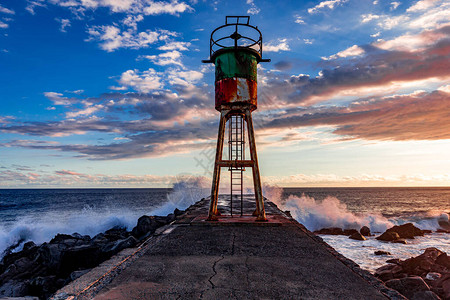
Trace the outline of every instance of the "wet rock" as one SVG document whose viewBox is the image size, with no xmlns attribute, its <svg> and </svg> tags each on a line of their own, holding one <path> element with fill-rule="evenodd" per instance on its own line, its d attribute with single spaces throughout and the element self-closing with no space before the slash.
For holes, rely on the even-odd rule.
<svg viewBox="0 0 450 300">
<path fill-rule="evenodd" d="M 173 213 L 176 217 L 181 215 L 185 212 L 181 210 L 180 210 L 177 208 L 176 207 Z"/>
<path fill-rule="evenodd" d="M 21 251 L 26 251 L 31 249 L 37 247 L 36 244 L 32 241 L 28 241 L 30 242 L 26 242 L 23 247 L 23 250 Z"/>
<path fill-rule="evenodd" d="M 113 255 L 117 253 L 126 248 L 134 247 L 138 242 L 138 241 L 135 237 L 131 236 L 130 235 L 127 239 L 119 240 L 107 245 L 101 249 L 104 252 L 110 255 Z"/>
<path fill-rule="evenodd" d="M 348 237 L 351 239 L 363 241 L 367 239 L 360 233 L 356 231 L 357 232 L 355 232 L 351 235 Z"/>
<path fill-rule="evenodd" d="M 387 264 L 388 263 L 399 265 L 400 265 L 401 261 L 400 259 L 397 258 L 393 259 L 386 260 Z M 388 252 L 390 256 L 390 254 L 388 251 L 387 254 Z"/>
<path fill-rule="evenodd" d="M 424 234 L 422 230 L 416 227 L 411 223 L 407 223 L 402 225 L 398 226 L 397 225 L 385 231 L 388 232 L 395 232 L 402 238 L 414 239 L 415 236 L 423 236 Z"/>
<path fill-rule="evenodd" d="M 382 255 L 391 255 L 391 253 L 387 251 L 379 250 L 378 250 L 374 252 L 374 254 L 379 256 Z"/>
<path fill-rule="evenodd" d="M 344 235 L 349 236 L 353 235 L 354 234 L 359 232 L 355 229 L 345 229 L 343 230 L 344 234 Z"/>
<path fill-rule="evenodd" d="M 441 265 L 450 270 L 450 258 L 446 253 L 442 253 L 436 258 L 435 263 Z"/>
<path fill-rule="evenodd" d="M 70 281 L 72 281 L 82 276 L 87 273 L 91 270 L 93 269 L 85 269 L 83 270 L 75 271 L 71 273 L 69 277 L 70 279 Z"/>
<path fill-rule="evenodd" d="M 137 226 L 133 228 L 132 233 L 133 236 L 137 238 L 141 238 L 147 235 L 147 234 L 155 232 L 156 229 L 167 224 L 165 217 L 153 216 L 144 216 L 146 215 L 139 217 Z"/>
<path fill-rule="evenodd" d="M 62 255 L 58 273 L 62 276 L 67 276 L 73 271 L 79 269 L 85 269 L 94 267 L 104 260 L 104 256 L 101 255 L 101 251 L 97 245 L 81 245 L 66 250 Z"/>
<path fill-rule="evenodd" d="M 369 227 L 365 226 L 363 226 L 362 228 L 361 226 L 360 233 L 364 236 L 371 236 L 371 232 Z"/>
<path fill-rule="evenodd" d="M 105 230 L 104 237 L 107 238 L 109 240 L 115 240 L 113 241 L 125 239 L 130 235 L 129 232 L 127 232 L 126 228 L 122 228 L 118 227 L 120 228 L 113 228 L 106 231 Z"/>
<path fill-rule="evenodd" d="M 400 237 L 398 233 L 396 232 L 390 232 L 386 231 L 386 232 L 376 238 L 377 240 L 386 241 L 395 241 L 399 239 Z"/>
<path fill-rule="evenodd" d="M 412 300 L 440 300 L 442 299 L 438 296 L 432 291 L 420 291 L 415 293 L 411 299 Z"/>
<path fill-rule="evenodd" d="M 315 234 L 334 235 L 344 235 L 344 231 L 340 228 L 334 227 L 332 228 L 323 228 L 317 231 L 314 231 Z"/>
<path fill-rule="evenodd" d="M 398 239 L 396 240 L 391 242 L 396 243 L 403 244 L 407 244 L 407 241 L 404 239 Z"/>
<path fill-rule="evenodd" d="M 4 284 L 0 286 L 0 296 L 3 297 L 18 297 L 23 296 L 28 294 L 29 288 L 29 282 L 27 281 L 23 281 L 11 280 L 4 283 Z"/>
<path fill-rule="evenodd" d="M 409 277 L 398 279 L 392 279 L 385 282 L 386 286 L 396 290 L 409 299 L 413 298 L 414 294 L 418 292 L 430 291 L 430 288 L 422 278 L 418 276 Z"/>
</svg>

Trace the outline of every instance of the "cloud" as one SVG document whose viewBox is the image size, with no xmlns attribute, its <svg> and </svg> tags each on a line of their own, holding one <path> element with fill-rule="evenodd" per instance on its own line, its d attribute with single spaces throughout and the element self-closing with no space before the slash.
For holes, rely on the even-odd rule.
<svg viewBox="0 0 450 300">
<path fill-rule="evenodd" d="M 290 48 L 287 42 L 287 40 L 285 37 L 284 39 L 280 39 L 276 42 L 269 42 L 263 45 L 263 51 L 268 52 L 290 51 Z"/>
<path fill-rule="evenodd" d="M 13 15 L 15 14 L 15 11 L 11 9 L 9 9 L 1 5 L 0 6 L 0 13 L 8 14 Z"/>
<path fill-rule="evenodd" d="M 346 0 L 331 0 L 327 1 L 323 1 L 318 4 L 312 8 L 310 8 L 308 9 L 308 13 L 312 14 L 317 13 L 324 9 L 325 8 L 332 10 L 336 7 L 335 6 L 341 5 L 346 2 L 348 1 Z"/>
<path fill-rule="evenodd" d="M 27 0 L 27 6 L 25 8 L 27 11 L 33 15 L 35 15 L 35 8 L 38 7 L 46 7 L 45 2 L 44 4 L 42 0 L 31 1 L 33 0 Z"/>
<path fill-rule="evenodd" d="M 251 6 L 250 7 L 247 11 L 248 14 L 256 15 L 257 14 L 260 12 L 260 9 L 254 4 L 254 0 L 247 0 L 246 3 Z"/>
<path fill-rule="evenodd" d="M 59 171 L 55 171 L 55 174 L 64 176 L 68 175 L 69 176 L 80 176 L 84 177 L 88 176 L 77 172 L 65 170 L 61 170 Z"/>
<path fill-rule="evenodd" d="M 287 70 L 291 69 L 293 65 L 292 64 L 291 62 L 285 61 L 280 61 L 276 63 L 275 62 L 274 67 L 278 70 Z"/>
<path fill-rule="evenodd" d="M 167 39 L 168 36 L 175 36 L 176 33 L 163 30 L 159 30 L 153 31 L 149 30 L 142 32 L 136 32 L 132 29 L 122 31 L 117 27 L 111 25 L 107 26 L 93 26 L 88 28 L 89 38 L 85 41 L 99 41 L 101 49 L 105 50 L 108 52 L 112 52 L 120 48 L 127 48 L 136 49 L 145 48 L 158 41 Z"/>
<path fill-rule="evenodd" d="M 361 17 L 361 22 L 364 23 L 371 22 L 369 21 L 375 20 L 380 18 L 380 16 L 379 15 L 369 14 L 363 14 Z"/>
<path fill-rule="evenodd" d="M 87 116 L 92 114 L 103 109 L 104 107 L 103 105 L 97 104 L 99 105 L 95 105 L 89 106 L 84 109 L 78 111 L 68 112 L 66 113 L 66 117 L 69 118 L 74 118 L 80 116 Z"/>
<path fill-rule="evenodd" d="M 354 56 L 359 56 L 365 53 L 365 52 L 362 48 L 357 45 L 354 45 L 346 49 L 328 57 L 322 57 L 323 60 L 331 60 L 340 58 L 344 58 Z"/>
<path fill-rule="evenodd" d="M 45 97 L 46 97 L 53 102 L 54 105 L 69 105 L 75 101 L 76 102 L 77 100 L 73 98 L 63 97 L 65 96 L 61 93 L 53 92 L 44 92 Z"/>
<path fill-rule="evenodd" d="M 55 20 L 59 22 L 60 22 L 61 26 L 60 24 L 60 31 L 63 32 L 67 32 L 66 29 L 66 28 L 71 26 L 71 23 L 69 19 L 64 19 L 56 18 Z"/>
<path fill-rule="evenodd" d="M 391 2 L 391 5 L 390 10 L 392 11 L 397 9 L 399 5 L 400 7 L 401 3 L 402 2 L 393 1 L 395 2 Z"/>
<path fill-rule="evenodd" d="M 163 66 L 172 65 L 177 65 L 181 67 L 183 67 L 183 65 L 180 58 L 181 58 L 181 54 L 179 51 L 173 50 L 175 51 L 166 52 L 156 55 L 150 55 L 142 56 L 157 65 Z"/>
<path fill-rule="evenodd" d="M 165 14 L 178 15 L 181 13 L 193 11 L 193 8 L 184 2 L 172 1 L 165 2 L 161 1 L 141 0 L 52 0 L 51 3 L 55 5 L 72 9 L 76 9 L 79 13 L 83 13 L 87 10 L 95 10 L 99 8 L 107 8 L 114 13 L 142 14 L 149 15 L 156 15 Z M 33 5 L 37 6 L 35 3 L 41 4 L 41 1 L 29 1 L 31 7 Z"/>
<path fill-rule="evenodd" d="M 191 45 L 191 43 L 189 42 L 171 41 L 162 46 L 158 47 L 159 50 L 170 51 L 174 50 L 181 51 L 187 51 Z"/>
<path fill-rule="evenodd" d="M 136 90 L 140 92 L 147 93 L 153 90 L 162 89 L 163 85 L 161 81 L 161 78 L 154 69 L 150 68 L 148 70 L 141 72 L 137 70 L 129 70 L 122 73 L 119 83 L 123 86 L 131 87 Z"/>
<path fill-rule="evenodd" d="M 302 16 L 296 15 L 293 17 L 295 18 L 294 22 L 298 24 L 306 24 L 305 21 L 304 21 Z"/>
<path fill-rule="evenodd" d="M 450 94 L 440 89 L 431 93 L 417 92 L 410 94 L 368 99 L 356 101 L 346 107 L 338 107 L 318 108 L 314 111 L 303 110 L 287 112 L 284 116 L 280 116 L 266 124 L 266 128 L 276 128 L 297 127 L 326 125 L 335 127 L 333 133 L 346 138 L 372 140 L 393 140 L 397 141 L 412 140 L 431 140 L 450 139 L 450 127 L 445 124 L 450 124 L 450 115 L 447 108 L 450 103 Z"/>
</svg>

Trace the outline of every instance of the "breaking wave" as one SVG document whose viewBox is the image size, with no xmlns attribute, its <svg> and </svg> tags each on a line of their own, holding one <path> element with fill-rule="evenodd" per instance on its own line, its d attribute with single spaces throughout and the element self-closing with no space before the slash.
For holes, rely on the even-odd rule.
<svg viewBox="0 0 450 300">
<path fill-rule="evenodd" d="M 362 226 L 368 226 L 372 232 L 383 232 L 387 229 L 395 225 L 411 222 L 421 229 L 437 230 L 441 225 L 449 220 L 449 214 L 441 212 L 428 212 L 425 215 L 421 214 L 400 217 L 388 219 L 381 214 L 374 213 L 368 214 L 357 214 L 348 210 L 346 204 L 334 197 L 329 196 L 320 201 L 303 194 L 301 197 L 290 195 L 286 198 L 282 198 L 283 189 L 275 186 L 264 186 L 263 191 L 266 197 L 278 205 L 280 209 L 290 211 L 292 217 L 312 231 L 318 230 L 324 228 L 337 227 L 345 229 L 355 229 L 359 230 Z"/>
</svg>

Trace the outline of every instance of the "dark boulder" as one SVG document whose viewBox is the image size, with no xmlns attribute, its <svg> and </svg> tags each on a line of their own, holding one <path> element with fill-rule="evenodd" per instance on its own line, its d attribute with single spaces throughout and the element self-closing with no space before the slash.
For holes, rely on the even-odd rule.
<svg viewBox="0 0 450 300">
<path fill-rule="evenodd" d="M 91 268 L 94 267 L 104 260 L 104 256 L 101 255 L 101 251 L 97 245 L 83 245 L 70 248 L 63 252 L 61 259 L 58 273 L 63 277 L 68 275 L 75 270 Z"/>
<path fill-rule="evenodd" d="M 353 235 L 354 234 L 359 232 L 355 229 L 345 229 L 343 230 L 344 234 L 344 235 L 349 236 Z"/>
<path fill-rule="evenodd" d="M 367 239 L 360 233 L 356 231 L 357 232 L 355 232 L 351 235 L 348 237 L 351 239 L 363 241 Z"/>
<path fill-rule="evenodd" d="M 391 253 L 387 251 L 379 250 L 375 251 L 374 254 L 378 256 L 383 255 L 391 255 Z"/>
<path fill-rule="evenodd" d="M 450 270 L 450 258 L 446 253 L 442 253 L 436 258 L 435 263 L 441 265 Z"/>
<path fill-rule="evenodd" d="M 154 233 L 156 229 L 167 224 L 166 218 L 165 217 L 153 216 L 147 216 L 143 215 L 145 216 L 141 216 L 138 220 L 137 226 L 133 228 L 132 233 L 133 236 L 137 238 L 142 238 L 146 236 L 148 234 Z"/>
<path fill-rule="evenodd" d="M 116 241 L 108 244 L 101 248 L 102 252 L 106 253 L 108 256 L 113 255 L 117 253 L 126 248 L 134 247 L 138 242 L 138 241 L 135 237 L 131 236 L 128 237 L 128 238 Z"/>
<path fill-rule="evenodd" d="M 422 278 L 418 276 L 409 277 L 389 280 L 384 283 L 389 287 L 396 290 L 409 299 L 413 298 L 415 293 L 421 292 L 430 291 L 430 288 Z"/>
<path fill-rule="evenodd" d="M 177 208 L 176 207 L 173 213 L 176 217 L 181 215 L 185 212 L 181 210 L 180 210 Z"/>
<path fill-rule="evenodd" d="M 104 237 L 107 238 L 109 240 L 114 240 L 112 241 L 121 240 L 126 238 L 130 235 L 126 228 L 122 228 L 118 227 L 120 228 L 113 228 L 106 231 L 105 230 Z"/>
<path fill-rule="evenodd" d="M 423 236 L 424 232 L 420 229 L 416 227 L 411 223 L 407 223 L 402 225 L 398 226 L 397 225 L 385 231 L 388 232 L 395 232 L 402 238 L 414 239 L 415 236 Z"/>
<path fill-rule="evenodd" d="M 344 235 L 344 231 L 340 228 L 334 227 L 332 228 L 323 228 L 317 231 L 314 231 L 315 234 L 334 235 Z"/>
<path fill-rule="evenodd" d="M 364 236 L 371 236 L 371 232 L 369 227 L 365 226 L 363 226 L 362 228 L 361 226 L 360 233 Z"/>
<path fill-rule="evenodd" d="M 390 232 L 386 231 L 386 232 L 376 238 L 377 240 L 386 241 L 395 241 L 399 239 L 400 237 L 398 233 L 394 232 Z"/>
</svg>

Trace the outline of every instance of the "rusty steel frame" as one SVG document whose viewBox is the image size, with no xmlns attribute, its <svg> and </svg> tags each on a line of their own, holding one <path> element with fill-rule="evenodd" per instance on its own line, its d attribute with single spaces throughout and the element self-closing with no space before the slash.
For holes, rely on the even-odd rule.
<svg viewBox="0 0 450 300">
<path fill-rule="evenodd" d="M 207 221 L 217 221 L 219 216 L 221 215 L 217 208 L 221 167 L 251 167 L 252 171 L 256 204 L 256 208 L 253 214 L 256 218 L 256 221 L 267 221 L 262 193 L 261 182 L 256 147 L 251 111 L 244 107 L 236 109 L 222 109 L 219 124 L 217 144 L 211 193 L 211 199 Z M 250 160 L 222 160 L 224 139 L 226 124 L 232 115 L 242 115 L 247 125 L 247 129 L 249 140 L 249 144 Z"/>
</svg>

